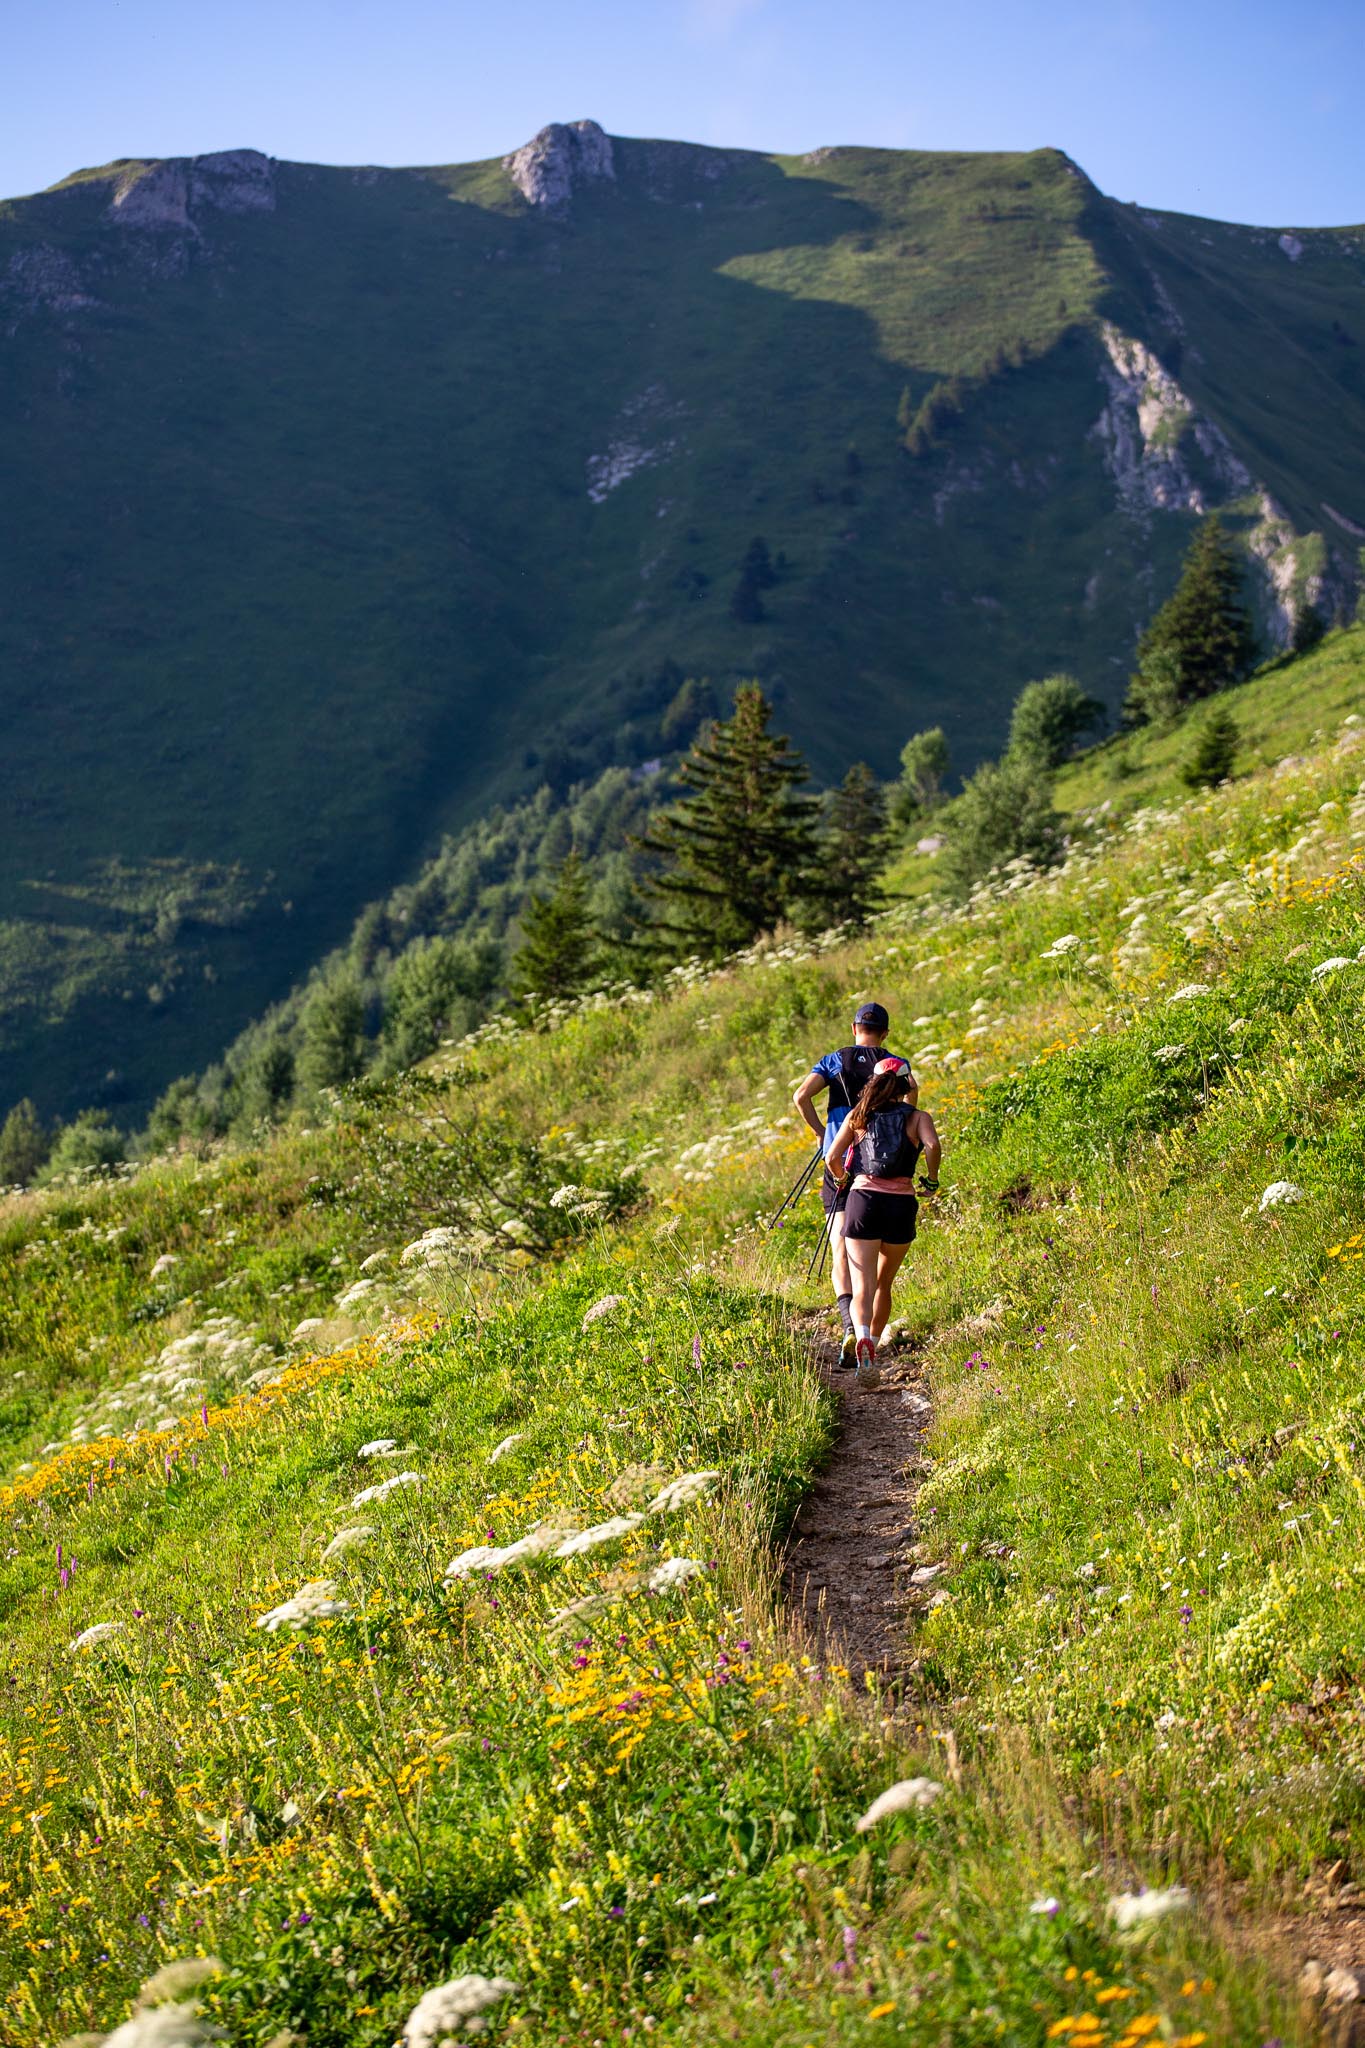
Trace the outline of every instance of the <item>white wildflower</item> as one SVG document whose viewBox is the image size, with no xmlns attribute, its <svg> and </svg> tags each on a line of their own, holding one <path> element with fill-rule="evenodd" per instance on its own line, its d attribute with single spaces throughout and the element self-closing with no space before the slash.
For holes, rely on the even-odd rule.
<svg viewBox="0 0 1365 2048">
<path fill-rule="evenodd" d="M 1048 1895 L 1037 1897 L 1030 1903 L 1029 1910 L 1030 1914 L 1050 1917 L 1054 1917 L 1060 1909 L 1060 1901 L 1054 1896 Z"/>
<path fill-rule="evenodd" d="M 1258 1206 L 1261 1213 L 1265 1213 L 1269 1209 L 1299 1202 L 1305 1198 L 1305 1191 L 1291 1182 L 1282 1180 L 1270 1183 L 1261 1195 Z"/>
<path fill-rule="evenodd" d="M 200 2019 L 197 2001 L 177 2004 L 162 2004 L 135 2011 L 129 2019 L 102 2040 L 102 2048 L 206 2048 L 227 2038 L 221 2029 Z"/>
<path fill-rule="evenodd" d="M 372 1540 L 376 1532 L 371 1525 L 350 1525 L 338 1531 L 325 1548 L 322 1554 L 323 1562 Z"/>
<path fill-rule="evenodd" d="M 633 1513 L 615 1517 L 582 1531 L 571 1534 L 560 1543 L 555 1552 L 558 1557 L 566 1558 L 582 1554 L 603 1544 L 617 1540 L 638 1528 L 645 1519 L 644 1513 Z"/>
<path fill-rule="evenodd" d="M 1048 950 L 1041 955 L 1042 959 L 1060 958 L 1080 948 L 1082 944 L 1081 938 L 1075 934 L 1065 934 L 1054 940 Z"/>
<path fill-rule="evenodd" d="M 1211 985 L 1203 983 L 1196 982 L 1184 985 L 1175 991 L 1167 998 L 1168 1002 L 1177 1002 L 1195 999 L 1211 993 Z"/>
<path fill-rule="evenodd" d="M 943 1793 L 945 1788 L 939 1782 L 923 1777 L 917 1777 L 895 1783 L 875 1799 L 867 1811 L 856 1823 L 856 1832 L 867 1832 L 888 1815 L 908 1810 L 929 1808 Z"/>
<path fill-rule="evenodd" d="M 706 1470 L 683 1475 L 666 1483 L 647 1507 L 646 1512 L 651 1514 L 670 1512 L 686 1506 L 708 1494 L 721 1476 L 719 1470 Z"/>
<path fill-rule="evenodd" d="M 517 1444 L 524 1440 L 525 1433 L 517 1432 L 506 1437 L 494 1448 L 487 1461 L 490 1466 L 496 1463 Z"/>
<path fill-rule="evenodd" d="M 351 1506 L 358 1507 L 373 1502 L 384 1501 L 395 1491 L 408 1486 L 420 1486 L 422 1479 L 420 1473 L 405 1471 L 369 1488 L 364 1489 L 354 1497 Z"/>
<path fill-rule="evenodd" d="M 592 1324 L 609 1315 L 624 1303 L 626 1297 L 614 1294 L 602 1297 L 587 1310 L 582 1319 L 581 1328 L 586 1331 Z"/>
<path fill-rule="evenodd" d="M 495 1573 L 508 1565 L 539 1556 L 556 1549 L 573 1532 L 561 1520 L 537 1525 L 527 1535 L 507 1546 L 478 1545 L 462 1553 L 451 1561 L 444 1575 L 447 1580 L 462 1579 L 476 1571 Z"/>
<path fill-rule="evenodd" d="M 549 1206 L 557 1210 L 568 1206 L 579 1198 L 581 1191 L 577 1184 L 569 1183 L 557 1188 L 549 1200 Z"/>
<path fill-rule="evenodd" d="M 648 1580 L 649 1590 L 658 1593 L 673 1590 L 692 1578 L 705 1572 L 705 1567 L 699 1560 L 683 1557 L 664 1559 L 650 1574 Z"/>
<path fill-rule="evenodd" d="M 377 1284 L 373 1279 L 360 1278 L 356 1280 L 342 1293 L 336 1297 L 335 1306 L 341 1313 L 349 1313 L 359 1306 L 375 1291 Z"/>
<path fill-rule="evenodd" d="M 1193 1902 L 1187 1887 L 1178 1884 L 1166 1889 L 1153 1889 L 1134 1894 L 1125 1893 L 1108 1900 L 1108 1913 L 1121 1933 L 1188 1911 Z"/>
<path fill-rule="evenodd" d="M 402 2038 L 405 2048 L 433 2048 L 448 2037 L 473 2030 L 469 2023 L 518 1989 L 516 1982 L 506 1978 L 470 1974 L 426 1991 L 405 2021 Z"/>
<path fill-rule="evenodd" d="M 350 1603 L 336 1597 L 336 1581 L 323 1579 L 308 1582 L 289 1600 L 264 1613 L 257 1618 L 256 1626 L 273 1633 L 281 1627 L 302 1628 L 315 1621 L 330 1618 L 349 1611 Z"/>
<path fill-rule="evenodd" d="M 154 1279 L 173 1268 L 180 1263 L 179 1256 L 168 1252 L 160 1255 L 155 1261 L 150 1270 L 150 1277 Z"/>
<path fill-rule="evenodd" d="M 224 1973 L 225 1965 L 216 1956 L 183 1958 L 164 1965 L 142 1984 L 135 2004 L 140 2008 L 151 2007 L 182 1998 L 212 1977 Z"/>
<path fill-rule="evenodd" d="M 360 1447 L 356 1455 L 363 1460 L 378 1456 L 386 1456 L 393 1453 L 397 1447 L 395 1439 L 376 1439 L 368 1441 Z"/>
<path fill-rule="evenodd" d="M 436 1226 L 424 1233 L 421 1237 L 405 1246 L 400 1256 L 400 1263 L 406 1266 L 418 1266 L 431 1272 L 451 1263 L 458 1256 L 461 1247 L 458 1233 L 451 1226 Z"/>
<path fill-rule="evenodd" d="M 72 1652 L 91 1647 L 125 1628 L 125 1624 L 120 1621 L 108 1621 L 92 1625 L 80 1633 L 69 1646 Z"/>
<path fill-rule="evenodd" d="M 319 1317 L 310 1317 L 302 1320 L 294 1328 L 291 1334 L 292 1341 L 303 1343 L 311 1340 L 317 1331 L 323 1327 L 323 1319 Z"/>
<path fill-rule="evenodd" d="M 1153 1726 L 1157 1729 L 1164 1732 L 1169 1730 L 1177 1724 L 1177 1716 L 1173 1710 L 1168 1708 L 1155 1718 Z"/>
<path fill-rule="evenodd" d="M 558 1630 L 580 1621 L 590 1619 L 604 1612 L 617 1602 L 619 1595 L 612 1593 L 598 1593 L 581 1597 L 551 1615 L 546 1625 L 551 1630 Z"/>
<path fill-rule="evenodd" d="M 1344 956 L 1333 956 L 1323 961 L 1312 969 L 1310 979 L 1315 982 L 1320 980 L 1331 974 L 1356 963 Z"/>
<path fill-rule="evenodd" d="M 391 1253 L 386 1249 L 380 1249 L 369 1255 L 361 1264 L 359 1270 L 362 1275 L 375 1270 L 390 1259 Z"/>
<path fill-rule="evenodd" d="M 1186 1050 L 1185 1044 L 1169 1044 L 1156 1049 L 1153 1056 L 1157 1061 L 1168 1062 L 1172 1061 L 1183 1055 Z"/>
</svg>

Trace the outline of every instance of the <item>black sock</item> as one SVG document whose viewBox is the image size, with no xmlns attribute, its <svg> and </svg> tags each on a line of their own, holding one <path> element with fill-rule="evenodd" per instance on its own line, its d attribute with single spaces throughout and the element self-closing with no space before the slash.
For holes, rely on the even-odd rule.
<svg viewBox="0 0 1365 2048">
<path fill-rule="evenodd" d="M 852 1335 L 854 1327 L 851 1312 L 852 1293 L 847 1293 L 836 1296 L 837 1305 L 845 1335 Z"/>
</svg>

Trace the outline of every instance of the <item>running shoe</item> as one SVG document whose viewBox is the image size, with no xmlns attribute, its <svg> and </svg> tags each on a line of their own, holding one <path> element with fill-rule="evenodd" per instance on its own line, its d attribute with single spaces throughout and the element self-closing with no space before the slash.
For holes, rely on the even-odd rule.
<svg viewBox="0 0 1365 2048">
<path fill-rule="evenodd" d="M 838 1370 L 851 1370 L 855 1368 L 857 1360 L 857 1341 L 855 1333 L 851 1331 L 844 1335 L 839 1350 L 837 1364 Z"/>
<path fill-rule="evenodd" d="M 857 1367 L 856 1378 L 858 1386 L 866 1388 L 874 1388 L 881 1383 L 881 1371 L 877 1362 L 875 1348 L 870 1338 L 859 1339 L 856 1347 Z"/>
</svg>

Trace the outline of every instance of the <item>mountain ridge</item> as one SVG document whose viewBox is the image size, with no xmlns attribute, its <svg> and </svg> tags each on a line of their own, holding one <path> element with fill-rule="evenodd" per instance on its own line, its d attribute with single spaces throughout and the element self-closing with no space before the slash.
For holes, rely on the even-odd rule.
<svg viewBox="0 0 1365 2048">
<path fill-rule="evenodd" d="M 998 746 L 1011 699 L 1028 676 L 1065 666 L 1115 706 L 1137 633 L 1169 586 L 1194 517 L 1216 504 L 1249 547 L 1266 638 L 1280 645 L 1307 603 L 1331 614 L 1347 597 L 1365 496 L 1352 448 L 1365 433 L 1365 391 L 1353 329 L 1365 329 L 1359 231 L 1243 229 L 1118 205 L 1061 152 L 942 154 L 835 147 L 792 158 L 616 137 L 586 123 L 554 125 L 503 159 L 414 170 L 294 165 L 247 149 L 97 167 L 0 209 L 0 436 L 27 515 L 0 543 L 0 659 L 11 739 L 0 781 L 18 826 L 0 860 L 0 1102 L 31 1092 L 51 1111 L 99 1099 L 136 1115 L 174 1074 L 203 1064 L 346 933 L 357 910 L 412 874 L 444 833 L 547 781 L 553 790 L 654 755 L 677 673 L 761 677 L 820 779 L 861 751 L 886 774 L 908 730 L 943 722 L 963 770 Z M 734 616 L 738 567 L 755 532 L 784 564 L 756 619 Z M 929 404 L 939 422 L 917 455 L 901 422 Z"/>
</svg>

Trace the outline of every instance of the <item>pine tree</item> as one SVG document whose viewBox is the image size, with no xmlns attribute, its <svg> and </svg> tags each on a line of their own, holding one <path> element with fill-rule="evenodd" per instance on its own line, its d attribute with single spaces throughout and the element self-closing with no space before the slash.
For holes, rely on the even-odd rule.
<svg viewBox="0 0 1365 2048">
<path fill-rule="evenodd" d="M 730 615 L 738 622 L 749 624 L 761 622 L 767 615 L 760 594 L 778 581 L 766 541 L 758 535 L 751 542 L 741 562 L 739 577 L 730 604 Z"/>
<path fill-rule="evenodd" d="M 1232 772 L 1240 740 L 1239 730 L 1231 712 L 1226 705 L 1215 705 L 1206 716 L 1200 729 L 1191 756 L 1182 769 L 1182 776 L 1187 786 L 1193 789 L 1213 786 L 1227 778 Z"/>
<path fill-rule="evenodd" d="M 805 763 L 784 737 L 769 732 L 772 708 L 756 681 L 737 688 L 732 716 L 702 730 L 678 772 L 688 793 L 679 804 L 659 817 L 637 844 L 663 863 L 662 871 L 646 878 L 643 889 L 657 909 L 641 940 L 653 952 L 675 958 L 696 954 L 715 959 L 775 927 L 807 887 L 815 856 L 815 799 L 797 793 L 807 778 Z"/>
<path fill-rule="evenodd" d="M 841 785 L 828 800 L 820 850 L 821 867 L 818 883 L 810 892 L 823 917 L 831 924 L 842 923 L 864 926 L 886 900 L 878 881 L 887 859 L 887 811 L 885 795 L 868 765 L 858 762 L 849 769 Z"/>
<path fill-rule="evenodd" d="M 518 1000 L 558 1001 L 578 993 L 597 976 L 600 959 L 600 939 L 589 910 L 589 875 L 576 849 L 561 864 L 549 894 L 532 894 L 521 917 L 521 942 L 513 963 L 510 993 Z"/>
<path fill-rule="evenodd" d="M 302 1042 L 298 1060 L 298 1078 L 306 1090 L 340 1087 L 357 1078 L 366 1066 L 365 997 L 357 978 L 344 969 L 317 981 L 307 998 L 302 1017 Z"/>
<path fill-rule="evenodd" d="M 51 1144 L 31 1100 L 24 1098 L 11 1109 L 0 1131 L 0 1188 L 29 1185 L 47 1159 Z"/>
<path fill-rule="evenodd" d="M 1131 721 L 1146 718 L 1142 678 L 1157 654 L 1169 654 L 1175 662 L 1177 702 L 1185 705 L 1243 680 L 1255 661 L 1256 647 L 1244 594 L 1242 564 L 1217 515 L 1204 519 L 1188 550 L 1176 590 L 1156 614 L 1139 643 L 1138 668 L 1125 710 Z"/>
</svg>

